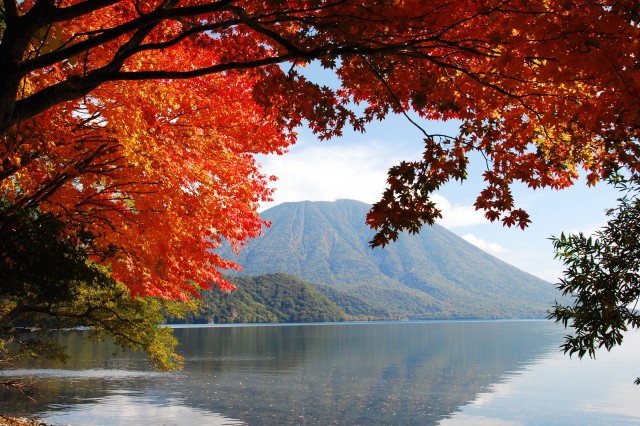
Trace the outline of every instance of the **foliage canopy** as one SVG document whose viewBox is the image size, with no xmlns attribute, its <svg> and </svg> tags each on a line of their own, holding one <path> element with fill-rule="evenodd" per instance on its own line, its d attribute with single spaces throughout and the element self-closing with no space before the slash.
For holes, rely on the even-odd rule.
<svg viewBox="0 0 640 426">
<path fill-rule="evenodd" d="M 613 165 L 624 164 L 637 171 L 640 77 L 638 71 L 639 14 L 635 2 L 629 1 L 405 1 L 357 2 L 346 0 L 318 2 L 166 0 L 6 1 L 0 52 L 0 132 L 3 136 L 1 181 L 4 190 L 15 205 L 39 207 L 71 222 L 88 223 L 95 238 L 91 255 L 116 247 L 115 255 L 104 261 L 134 293 L 184 299 L 194 292 L 191 281 L 205 286 L 208 281 L 226 285 L 215 268 L 232 266 L 208 251 L 223 237 L 237 244 L 259 233 L 261 224 L 254 208 L 270 193 L 250 154 L 282 151 L 294 138 L 293 128 L 305 122 L 323 138 L 338 135 L 346 124 L 362 130 L 369 121 L 412 110 L 425 119 L 460 119 L 459 135 L 425 135 L 425 155 L 420 162 L 404 162 L 389 171 L 389 188 L 368 215 L 368 223 L 379 230 L 372 244 L 384 245 L 402 230 L 414 232 L 440 215 L 429 195 L 450 179 L 465 180 L 469 152 L 480 152 L 487 159 L 486 186 L 475 203 L 490 219 L 524 227 L 530 219 L 514 202 L 509 185 L 518 180 L 532 187 L 563 188 L 572 184 L 583 167 L 591 184 L 605 176 Z M 340 88 L 330 88 L 306 79 L 296 68 L 316 59 L 340 79 Z"/>
<path fill-rule="evenodd" d="M 572 304 L 568 305 L 556 304 L 549 317 L 573 328 L 575 334 L 566 336 L 565 342 L 562 346 L 564 352 L 582 357 L 586 354 L 594 358 L 598 348 L 609 350 L 622 343 L 624 334 L 629 328 L 640 329 L 640 315 L 637 309 L 640 296 L 640 199 L 638 195 L 640 188 L 640 176 L 636 175 L 628 179 L 616 183 L 626 192 L 615 209 L 611 209 L 606 213 L 611 217 L 606 226 L 590 237 L 581 233 L 561 236 L 552 239 L 557 258 L 561 259 L 565 265 L 564 277 L 557 286 L 563 294 L 573 297 Z M 635 382 L 640 385 L 640 377 Z"/>
</svg>

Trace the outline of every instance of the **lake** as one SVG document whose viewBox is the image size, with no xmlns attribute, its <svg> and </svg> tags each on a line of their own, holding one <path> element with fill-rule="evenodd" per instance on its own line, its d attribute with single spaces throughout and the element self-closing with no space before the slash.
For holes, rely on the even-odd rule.
<svg viewBox="0 0 640 426">
<path fill-rule="evenodd" d="M 627 334 L 624 346 L 609 353 L 603 352 L 596 361 L 569 359 L 557 350 L 565 330 L 547 321 L 432 321 L 293 325 L 176 327 L 181 353 L 185 358 L 185 369 L 177 373 L 157 373 L 147 367 L 143 356 L 128 352 L 113 358 L 113 347 L 105 343 L 82 343 L 79 331 L 61 338 L 70 348 L 72 359 L 61 367 L 40 361 L 25 369 L 4 372 L 8 375 L 34 377 L 43 395 L 36 402 L 0 389 L 0 413 L 7 415 L 31 415 L 57 424 L 94 425 L 144 424 L 153 425 L 469 425 L 611 425 L 640 424 L 640 388 L 632 383 L 640 373 L 640 334 Z"/>
</svg>

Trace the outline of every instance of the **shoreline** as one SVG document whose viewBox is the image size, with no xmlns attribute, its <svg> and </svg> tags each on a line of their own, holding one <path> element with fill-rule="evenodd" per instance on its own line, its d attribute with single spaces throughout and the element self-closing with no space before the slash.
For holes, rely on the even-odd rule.
<svg viewBox="0 0 640 426">
<path fill-rule="evenodd" d="M 52 426 L 45 422 L 35 419 L 24 417 L 18 417 L 4 416 L 0 415 L 0 426 Z"/>
</svg>

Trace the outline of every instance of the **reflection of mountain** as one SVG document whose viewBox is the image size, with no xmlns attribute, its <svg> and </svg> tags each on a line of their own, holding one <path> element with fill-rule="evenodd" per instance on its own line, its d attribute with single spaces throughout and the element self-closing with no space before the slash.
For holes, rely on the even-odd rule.
<svg viewBox="0 0 640 426">
<path fill-rule="evenodd" d="M 231 250 L 220 250 L 223 256 L 237 261 L 244 269 L 243 274 L 288 273 L 310 282 L 330 286 L 322 291 L 349 314 L 364 314 L 357 310 L 360 302 L 372 313 L 385 312 L 393 317 L 416 318 L 512 318 L 545 317 L 548 309 L 559 295 L 552 285 L 496 259 L 440 226 L 424 227 L 419 235 L 401 235 L 398 241 L 382 249 L 371 250 L 368 245 L 374 233 L 365 225 L 365 216 L 369 208 L 367 204 L 350 200 L 342 200 L 334 202 L 310 202 L 284 203 L 263 212 L 262 217 L 273 224 L 262 237 L 252 240 L 236 259 Z M 340 305 L 348 299 L 347 306 Z"/>
<path fill-rule="evenodd" d="M 104 396 L 127 393 L 148 400 L 150 404 L 173 403 L 242 420 L 250 425 L 288 424 L 293 425 L 390 425 L 431 425 L 473 399 L 506 374 L 520 369 L 558 345 L 561 336 L 547 322 L 527 322 L 371 323 L 298 326 L 231 327 L 177 329 L 181 352 L 185 357 L 185 372 L 167 375 L 154 375 L 144 378 L 109 380 L 44 381 L 48 386 L 45 392 L 54 392 L 56 403 L 74 403 L 79 410 L 82 404 L 108 403 Z M 130 364 L 138 370 L 140 360 L 126 355 L 115 364 L 106 359 L 85 363 L 96 368 L 102 363 L 120 368 Z M 0 413 L 16 413 L 11 401 L 0 397 Z M 42 409 L 31 406 L 29 413 Z M 94 349 L 93 354 L 98 355 L 104 351 Z M 111 412 L 118 413 L 118 407 L 112 407 Z"/>
<path fill-rule="evenodd" d="M 188 402 L 202 409 L 211 406 L 211 399 L 216 398 L 215 410 L 253 425 L 269 424 L 428 425 L 449 414 L 497 381 L 507 372 L 519 369 L 558 344 L 558 336 L 551 336 L 549 324 L 538 322 L 401 323 L 222 329 L 209 329 L 203 338 L 200 330 L 191 330 L 188 341 L 196 346 L 184 347 L 190 353 L 202 353 L 202 342 L 216 341 L 215 355 L 209 360 L 194 360 L 200 366 L 194 371 L 198 384 L 197 398 Z M 199 371 L 210 371 L 214 368 L 217 381 L 213 383 Z M 229 341 L 243 341 L 240 347 L 225 345 Z M 222 360 L 214 367 L 216 357 Z"/>
</svg>

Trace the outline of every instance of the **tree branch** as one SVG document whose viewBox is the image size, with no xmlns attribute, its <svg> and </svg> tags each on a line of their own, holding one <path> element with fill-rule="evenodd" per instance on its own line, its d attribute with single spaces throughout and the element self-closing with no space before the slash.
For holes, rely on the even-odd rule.
<svg viewBox="0 0 640 426">
<path fill-rule="evenodd" d="M 126 34 L 151 25 L 156 25 L 165 20 L 175 19 L 195 16 L 207 13 L 212 13 L 221 11 L 226 5 L 232 2 L 232 0 L 224 0 L 206 5 L 177 8 L 159 8 L 148 14 L 115 27 L 101 31 L 99 34 L 95 33 L 87 34 L 92 36 L 88 39 L 77 43 L 65 48 L 51 52 L 33 59 L 21 63 L 17 71 L 20 75 L 25 75 L 29 72 L 51 65 L 72 57 L 108 42 L 116 39 Z M 208 30 L 207 26 L 202 26 L 202 32 Z M 52 21 L 57 22 L 62 20 Z"/>
</svg>

